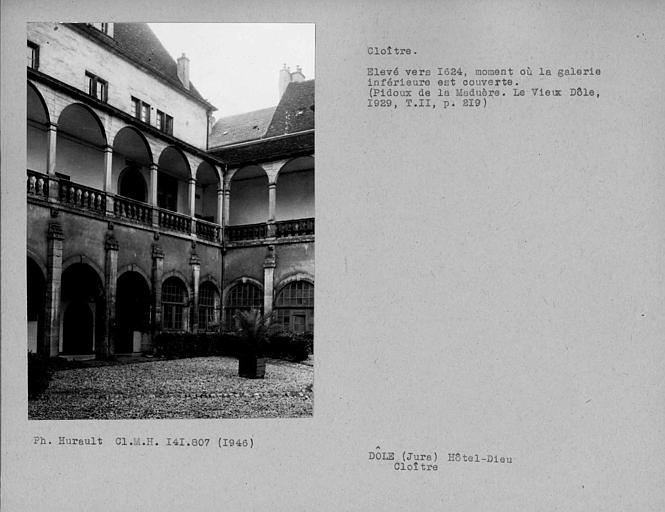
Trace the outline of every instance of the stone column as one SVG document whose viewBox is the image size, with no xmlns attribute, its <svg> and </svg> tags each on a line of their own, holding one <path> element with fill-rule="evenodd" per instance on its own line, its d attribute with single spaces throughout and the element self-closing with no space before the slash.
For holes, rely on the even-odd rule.
<svg viewBox="0 0 665 512">
<path fill-rule="evenodd" d="M 53 123 L 49 123 L 48 128 L 48 143 L 47 166 L 47 173 L 50 178 L 55 178 L 56 158 L 57 134 L 57 125 Z M 59 185 L 58 181 L 49 179 L 48 188 L 48 196 L 50 202 L 57 202 L 59 198 Z"/>
<path fill-rule="evenodd" d="M 223 221 L 223 226 L 225 227 L 229 225 L 230 209 L 230 195 L 231 185 L 230 180 L 225 179 L 224 186 L 224 198 Z"/>
<path fill-rule="evenodd" d="M 154 341 L 154 335 L 161 330 L 162 317 L 161 294 L 162 285 L 163 265 L 164 253 L 159 243 L 153 243 L 152 248 L 152 288 L 153 294 L 152 298 L 153 312 L 152 325 L 153 343 Z"/>
<path fill-rule="evenodd" d="M 103 192 L 111 192 L 112 184 L 112 162 L 113 148 L 108 145 L 104 147 L 105 173 L 104 185 Z"/>
<path fill-rule="evenodd" d="M 276 198 L 276 183 L 272 182 L 268 184 L 268 222 L 275 222 Z"/>
<path fill-rule="evenodd" d="M 150 163 L 150 183 L 149 202 L 153 207 L 153 211 L 152 222 L 153 226 L 157 226 L 159 221 L 158 216 L 158 212 L 156 208 L 158 204 L 158 165 L 154 163 Z"/>
<path fill-rule="evenodd" d="M 54 123 L 49 123 L 48 128 L 48 136 L 47 134 L 48 142 L 47 169 L 47 174 L 51 175 L 55 175 L 56 159 L 57 131 L 57 125 Z"/>
<path fill-rule="evenodd" d="M 216 223 L 223 226 L 224 212 L 225 193 L 223 185 L 217 189 L 217 208 Z"/>
<path fill-rule="evenodd" d="M 272 314 L 273 304 L 274 278 L 274 272 L 276 265 L 276 258 L 274 245 L 269 245 L 267 248 L 266 255 L 264 261 L 264 316 L 269 316 Z"/>
<path fill-rule="evenodd" d="M 190 178 L 188 182 L 189 186 L 189 213 L 190 217 L 195 217 L 195 189 L 196 181 L 194 178 Z"/>
<path fill-rule="evenodd" d="M 113 197 L 111 193 L 112 183 L 112 164 L 113 148 L 107 144 L 104 148 L 105 171 L 104 186 L 103 190 L 107 194 L 106 199 L 106 210 L 107 214 L 113 214 L 114 210 L 114 204 Z"/>
<path fill-rule="evenodd" d="M 192 291 L 191 310 L 190 315 L 191 319 L 190 326 L 190 331 L 194 333 L 198 331 L 198 325 L 199 321 L 198 316 L 199 292 L 200 274 L 200 258 L 195 251 L 195 246 L 194 244 L 189 263 L 192 268 Z"/>
<path fill-rule="evenodd" d="M 59 352 L 60 318 L 61 285 L 62 263 L 62 255 L 64 235 L 61 224 L 55 222 L 49 223 L 48 234 L 47 267 L 47 276 L 45 306 L 45 330 L 43 340 L 43 346 L 38 348 L 42 354 L 49 356 L 57 356 Z"/>
<path fill-rule="evenodd" d="M 118 243 L 112 230 L 112 225 L 110 225 L 110 229 L 106 236 L 105 247 L 105 320 L 104 339 L 100 342 L 96 343 L 96 351 L 98 358 L 106 358 L 111 354 L 115 353 L 116 306 L 117 271 L 118 249 Z"/>
</svg>

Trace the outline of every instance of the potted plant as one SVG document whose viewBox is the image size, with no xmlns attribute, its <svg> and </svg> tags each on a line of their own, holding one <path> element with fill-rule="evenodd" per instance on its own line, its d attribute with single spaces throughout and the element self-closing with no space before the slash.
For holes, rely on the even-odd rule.
<svg viewBox="0 0 665 512">
<path fill-rule="evenodd" d="M 249 378 L 264 378 L 265 372 L 265 360 L 264 353 L 265 343 L 270 325 L 270 317 L 266 317 L 258 310 L 240 311 L 236 316 L 238 329 L 238 333 L 242 340 L 242 348 L 239 358 L 239 368 L 238 372 L 240 377 Z"/>
</svg>

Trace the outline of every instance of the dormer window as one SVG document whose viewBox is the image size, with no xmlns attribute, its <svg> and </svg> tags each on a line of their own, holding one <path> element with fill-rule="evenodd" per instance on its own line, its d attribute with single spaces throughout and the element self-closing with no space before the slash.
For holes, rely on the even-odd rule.
<svg viewBox="0 0 665 512">
<path fill-rule="evenodd" d="M 27 66 L 32 69 L 37 70 L 39 66 L 39 46 L 31 41 L 27 41 Z"/>
<path fill-rule="evenodd" d="M 97 22 L 93 23 L 89 23 L 89 25 L 95 28 L 101 32 L 109 36 L 109 37 L 113 37 L 113 23 L 103 22 Z"/>
<path fill-rule="evenodd" d="M 108 98 L 108 82 L 91 73 L 86 71 L 85 78 L 86 92 L 90 95 L 94 97 L 103 102 L 106 102 Z"/>
</svg>

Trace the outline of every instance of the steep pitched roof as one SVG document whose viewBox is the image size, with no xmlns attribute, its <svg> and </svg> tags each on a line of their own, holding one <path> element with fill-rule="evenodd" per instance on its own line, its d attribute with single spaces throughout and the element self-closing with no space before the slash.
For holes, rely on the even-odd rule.
<svg viewBox="0 0 665 512">
<path fill-rule="evenodd" d="M 315 100 L 315 82 L 313 79 L 305 81 L 289 83 L 277 107 L 270 125 L 264 137 L 271 137 L 304 131 L 314 129 L 314 124 L 315 114 L 314 110 Z"/>
<path fill-rule="evenodd" d="M 114 30 L 113 37 L 108 36 L 86 23 L 72 23 L 73 26 L 91 38 L 115 50 L 136 63 L 149 69 L 177 89 L 214 109 L 201 95 L 190 81 L 190 89 L 185 88 L 177 75 L 177 64 L 150 28 L 146 23 L 114 23 Z"/>
<path fill-rule="evenodd" d="M 276 108 L 275 106 L 263 109 L 222 118 L 214 124 L 209 139 L 209 146 L 214 147 L 263 138 L 269 126 Z"/>
<path fill-rule="evenodd" d="M 277 106 L 227 117 L 219 119 L 213 127 L 209 140 L 209 148 L 222 148 L 229 145 L 244 142 L 259 142 L 267 138 L 292 134 L 314 129 L 314 102 L 315 80 L 289 83 Z"/>
</svg>

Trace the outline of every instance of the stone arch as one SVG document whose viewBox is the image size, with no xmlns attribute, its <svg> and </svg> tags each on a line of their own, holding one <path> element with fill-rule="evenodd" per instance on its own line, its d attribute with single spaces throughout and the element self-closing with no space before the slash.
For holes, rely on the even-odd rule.
<svg viewBox="0 0 665 512">
<path fill-rule="evenodd" d="M 276 188 L 275 221 L 310 218 L 315 217 L 314 202 L 315 197 L 314 192 L 315 181 L 314 160 L 313 156 L 300 156 L 287 161 L 279 170 L 276 176 Z"/>
<path fill-rule="evenodd" d="M 141 351 L 143 338 L 148 335 L 150 328 L 150 316 L 151 298 L 150 281 L 143 271 L 135 270 L 139 268 L 135 266 L 132 268 L 126 268 L 118 275 L 116 291 L 116 317 L 114 337 L 114 353 L 133 353 Z"/>
<path fill-rule="evenodd" d="M 103 283 L 105 278 L 103 270 L 101 266 L 97 264 L 94 260 L 87 256 L 82 254 L 78 254 L 69 257 L 63 261 L 62 268 L 62 273 L 66 270 L 71 266 L 78 263 L 82 263 L 87 265 L 91 267 L 95 272 L 99 280 Z"/>
<path fill-rule="evenodd" d="M 224 324 L 227 329 L 231 329 L 235 327 L 234 316 L 238 311 L 253 309 L 257 309 L 263 312 L 264 294 L 264 287 L 258 280 L 247 277 L 241 277 L 234 280 L 227 285 L 224 290 L 222 300 L 224 311 Z"/>
<path fill-rule="evenodd" d="M 148 185 L 143 173 L 137 168 L 133 166 L 126 167 L 119 173 L 117 181 L 117 194 L 123 197 L 142 202 L 147 202 L 148 198 Z"/>
<path fill-rule="evenodd" d="M 50 115 L 45 101 L 42 94 L 35 85 L 28 81 L 27 86 L 27 168 L 38 172 L 47 173 L 49 145 L 48 132 L 50 121 Z"/>
<path fill-rule="evenodd" d="M 89 107 L 80 103 L 72 103 L 63 109 L 58 119 L 58 125 L 56 139 L 56 154 L 55 171 L 65 176 L 73 182 L 100 190 L 104 188 L 105 176 L 105 149 L 107 145 L 107 139 L 103 124 L 96 113 Z"/>
<path fill-rule="evenodd" d="M 139 130 L 132 126 L 124 126 L 116 133 L 113 143 L 112 172 L 111 181 L 116 193 L 132 199 L 137 198 L 132 196 L 140 196 L 144 198 L 136 200 L 147 202 L 149 193 L 149 185 L 151 177 L 150 167 L 153 162 L 153 154 L 145 135 Z M 139 194 L 131 193 L 127 196 L 127 189 L 123 190 L 123 179 L 128 176 L 137 175 L 141 177 L 144 190 Z"/>
<path fill-rule="evenodd" d="M 313 332 L 314 324 L 314 282 L 309 276 L 302 274 L 296 274 L 281 280 L 276 290 L 273 309 L 276 317 L 276 322 L 281 325 L 284 330 L 299 334 L 309 332 Z"/>
<path fill-rule="evenodd" d="M 204 160 L 198 166 L 196 170 L 195 211 L 195 216 L 209 222 L 215 222 L 218 215 L 218 199 L 217 192 L 222 186 L 222 182 L 217 167 Z"/>
<path fill-rule="evenodd" d="M 166 280 L 172 277 L 176 277 L 180 279 L 183 283 L 185 287 L 188 297 L 191 298 L 192 294 L 192 290 L 187 276 L 179 270 L 174 269 L 164 273 L 162 277 L 162 287 Z"/>
<path fill-rule="evenodd" d="M 164 148 L 161 152 L 158 161 L 157 202 L 159 207 L 175 212 L 188 213 L 188 194 L 189 180 L 193 178 L 189 162 L 183 151 L 175 146 L 171 145 Z"/>
<path fill-rule="evenodd" d="M 118 269 L 118 278 L 123 274 L 127 272 L 135 272 L 139 274 L 143 277 L 150 288 L 151 288 L 151 279 L 150 274 L 145 271 L 142 267 L 136 264 L 132 263 L 133 264 L 128 264 L 123 266 Z"/>
<path fill-rule="evenodd" d="M 46 270 L 39 261 L 33 258 L 28 251 L 26 266 L 27 316 L 28 342 L 28 351 L 36 353 L 43 351 L 43 344 L 45 313 L 46 291 L 46 281 L 47 275 Z"/>
<path fill-rule="evenodd" d="M 27 257 L 33 260 L 39 267 L 43 275 L 47 277 L 47 268 L 45 260 L 40 256 L 38 252 L 28 246 L 27 251 Z"/>
<path fill-rule="evenodd" d="M 218 324 L 220 319 L 221 303 L 221 297 L 220 290 L 216 282 L 209 278 L 205 278 L 200 281 L 199 287 L 198 306 L 198 326 L 200 330 L 209 330 Z"/>
<path fill-rule="evenodd" d="M 241 225 L 261 223 L 268 219 L 269 207 L 268 185 L 269 181 L 268 176 L 264 168 L 258 165 L 248 165 L 231 172 L 229 180 L 229 214 L 228 225 Z"/>
<path fill-rule="evenodd" d="M 176 271 L 172 271 L 164 275 L 161 288 L 162 326 L 163 330 L 182 331 L 187 331 L 189 327 L 189 323 L 191 299 L 191 290 L 180 272 Z"/>
<path fill-rule="evenodd" d="M 276 284 L 275 289 L 275 294 L 279 293 L 283 287 L 293 282 L 304 281 L 314 285 L 314 277 L 307 273 L 298 272 L 289 274 L 284 277 Z"/>
<path fill-rule="evenodd" d="M 105 309 L 104 282 L 95 268 L 86 262 L 80 260 L 71 262 L 68 266 L 63 265 L 61 294 L 62 314 L 61 323 L 60 352 L 67 355 L 90 355 L 99 350 L 104 342 Z"/>
</svg>

